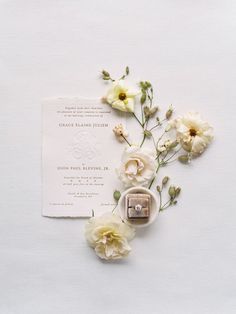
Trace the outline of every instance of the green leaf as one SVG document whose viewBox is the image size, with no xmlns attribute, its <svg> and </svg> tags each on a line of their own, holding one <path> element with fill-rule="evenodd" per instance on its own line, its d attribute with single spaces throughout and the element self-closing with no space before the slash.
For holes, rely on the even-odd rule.
<svg viewBox="0 0 236 314">
<path fill-rule="evenodd" d="M 145 129 L 144 133 L 149 139 L 152 135 L 152 133 L 150 131 L 146 130 Z"/>
<path fill-rule="evenodd" d="M 189 163 L 189 156 L 187 155 L 182 155 L 178 157 L 178 159 L 181 163 L 185 164 Z"/>
<path fill-rule="evenodd" d="M 102 71 L 103 76 L 108 77 L 110 77 L 110 74 L 105 70 Z"/>
<path fill-rule="evenodd" d="M 120 191 L 116 190 L 115 192 L 114 190 L 113 196 L 116 201 L 119 201 L 121 195 Z"/>
<path fill-rule="evenodd" d="M 171 144 L 169 147 L 171 149 L 175 148 L 179 143 L 177 142 L 179 141 L 175 141 L 172 143 Z"/>
<path fill-rule="evenodd" d="M 127 65 L 126 70 L 126 75 L 129 75 L 129 67 Z"/>
</svg>

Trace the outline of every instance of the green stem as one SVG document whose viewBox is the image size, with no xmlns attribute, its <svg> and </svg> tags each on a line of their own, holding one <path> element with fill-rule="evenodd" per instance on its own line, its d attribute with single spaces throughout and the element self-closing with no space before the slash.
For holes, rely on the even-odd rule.
<svg viewBox="0 0 236 314">
<path fill-rule="evenodd" d="M 178 160 L 178 158 L 175 158 L 175 159 L 168 161 L 166 161 L 166 164 L 169 164 Z"/>
<path fill-rule="evenodd" d="M 126 142 L 130 147 L 132 146 L 126 138 L 125 136 L 121 135 L 121 136 Z"/>
<path fill-rule="evenodd" d="M 175 156 L 182 148 L 181 146 L 180 148 L 173 153 L 167 160 L 164 161 L 167 162 Z"/>
<path fill-rule="evenodd" d="M 143 137 L 141 144 L 140 145 L 140 149 L 144 143 L 144 142 L 146 138 L 146 134 L 144 134 Z"/>
<path fill-rule="evenodd" d="M 154 181 L 156 177 L 154 177 L 150 183 L 148 189 L 150 189 L 151 188 Z"/>
<path fill-rule="evenodd" d="M 118 205 L 118 202 L 113 209 L 112 212 L 113 213 L 114 212 Z"/>
<path fill-rule="evenodd" d="M 140 145 L 140 149 L 142 147 L 145 141 L 146 137 L 145 130 L 146 132 L 148 124 L 149 118 L 148 116 L 146 119 L 146 120 L 145 122 L 143 117 L 144 116 L 142 116 L 143 122 L 144 120 L 143 124 L 142 125 L 144 133 L 142 141 Z M 149 91 L 147 88 L 146 90 L 146 94 L 149 100 L 150 108 L 152 107 L 153 99 L 153 91 L 152 86 L 150 89 L 151 94 L 150 96 Z M 142 111 L 142 115 L 143 115 L 143 109 Z"/>
<path fill-rule="evenodd" d="M 159 170 L 162 165 L 161 161 L 160 163 L 159 161 L 158 166 L 156 170 L 156 174 L 157 174 Z"/>
<path fill-rule="evenodd" d="M 147 130 L 147 127 L 149 119 L 150 118 L 147 118 L 144 124 L 145 125 L 146 123 L 146 126 L 143 126 L 143 129 L 145 133 L 145 130 Z M 140 145 L 140 149 L 142 147 L 146 138 L 146 134 L 144 133 L 143 137 L 142 141 Z"/>
<path fill-rule="evenodd" d="M 149 130 L 150 132 L 157 127 L 161 125 L 159 122 L 158 124 L 157 124 L 150 129 Z"/>
<path fill-rule="evenodd" d="M 141 111 L 142 121 L 142 125 L 144 125 L 144 118 L 143 107 L 141 103 L 140 104 Z"/>
<path fill-rule="evenodd" d="M 162 191 L 158 191 L 160 200 L 159 211 L 161 211 L 162 205 Z"/>
<path fill-rule="evenodd" d="M 150 183 L 148 188 L 149 190 L 152 186 L 152 185 L 154 182 L 156 178 L 158 172 L 162 164 L 161 161 L 160 163 L 158 158 L 158 165 L 156 171 L 156 175 L 155 176 Z"/>
<path fill-rule="evenodd" d="M 153 144 L 155 148 L 156 151 L 156 146 L 155 139 L 151 133 L 152 141 L 153 139 Z"/>
<path fill-rule="evenodd" d="M 142 128 L 143 128 L 143 124 L 141 122 L 135 114 L 134 112 L 133 115 Z"/>
<path fill-rule="evenodd" d="M 156 145 L 158 149 L 158 145 L 161 140 L 166 133 L 166 131 L 163 132 L 163 133 L 159 138 Z"/>
<path fill-rule="evenodd" d="M 166 209 L 171 206 L 171 203 L 172 199 L 170 198 L 164 205 L 160 207 L 159 211 L 162 211 Z"/>
<path fill-rule="evenodd" d="M 166 118 L 160 121 L 154 126 L 148 131 L 151 131 L 156 128 L 162 125 L 163 122 L 167 120 Z"/>
</svg>

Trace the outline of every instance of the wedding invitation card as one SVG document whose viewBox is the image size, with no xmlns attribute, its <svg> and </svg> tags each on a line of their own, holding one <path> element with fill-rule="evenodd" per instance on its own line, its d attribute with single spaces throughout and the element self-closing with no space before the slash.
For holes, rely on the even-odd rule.
<svg viewBox="0 0 236 314">
<path fill-rule="evenodd" d="M 93 210 L 96 215 L 112 210 L 115 206 L 113 195 L 114 190 L 119 188 L 119 182 L 116 178 L 115 170 L 120 161 L 120 157 L 123 150 L 123 145 L 117 145 L 115 137 L 112 131 L 115 125 L 121 122 L 122 118 L 118 112 L 114 110 L 108 105 L 104 104 L 99 100 L 92 100 L 73 98 L 44 99 L 42 107 L 43 125 L 42 161 L 43 175 L 43 197 L 42 212 L 43 216 L 58 217 L 91 217 Z"/>
</svg>

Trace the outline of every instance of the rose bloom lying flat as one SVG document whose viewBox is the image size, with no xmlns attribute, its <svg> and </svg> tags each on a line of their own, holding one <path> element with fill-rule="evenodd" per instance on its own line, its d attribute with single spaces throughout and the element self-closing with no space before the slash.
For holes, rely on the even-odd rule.
<svg viewBox="0 0 236 314">
<path fill-rule="evenodd" d="M 127 224 L 123 223 L 120 217 L 112 213 L 107 213 L 97 218 L 94 217 L 90 219 L 86 226 L 86 237 L 88 242 L 90 246 L 94 248 L 96 253 L 100 258 L 108 260 L 109 259 L 119 259 L 124 257 L 128 255 L 131 250 L 128 241 L 134 237 L 135 232 L 134 228 L 129 227 Z"/>
<path fill-rule="evenodd" d="M 207 122 L 202 119 L 199 113 L 195 112 L 189 112 L 176 118 L 172 118 L 173 114 L 173 109 L 171 104 L 162 119 L 159 115 L 159 108 L 154 105 L 154 93 L 152 84 L 147 81 L 141 81 L 138 85 L 138 89 L 130 88 L 125 84 L 125 80 L 129 73 L 129 68 L 126 66 L 125 73 L 117 80 L 113 79 L 107 71 L 102 71 L 102 79 L 112 83 L 105 98 L 106 104 L 117 110 L 124 112 L 128 117 L 136 120 L 142 132 L 142 139 L 140 143 L 133 144 L 129 137 L 128 132 L 121 123 L 115 126 L 113 130 L 114 134 L 117 138 L 118 142 L 126 144 L 121 160 L 121 166 L 116 170 L 119 178 L 123 184 L 125 189 L 131 187 L 144 187 L 151 189 L 157 178 L 159 169 L 175 161 L 187 164 L 204 152 L 213 139 L 213 129 Z M 115 207 L 112 213 L 107 213 L 99 217 L 91 217 L 86 225 L 85 235 L 89 245 L 94 249 L 96 254 L 101 258 L 107 260 L 116 260 L 125 257 L 130 253 L 131 249 L 129 242 L 135 236 L 135 229 L 120 218 L 115 212 Z M 158 210 L 162 211 L 173 205 L 177 205 L 177 199 L 181 191 L 180 187 L 173 185 L 169 185 L 170 177 L 164 176 L 156 186 L 156 192 L 159 197 L 159 206 Z M 143 147 L 147 139 L 153 143 L 153 150 L 148 149 Z M 114 191 L 114 199 L 118 202 L 121 195 L 120 191 Z M 163 195 L 166 190 L 166 201 L 163 202 Z M 159 129 L 158 136 L 156 139 L 156 134 Z M 140 112 L 139 117 L 135 112 Z"/>
</svg>

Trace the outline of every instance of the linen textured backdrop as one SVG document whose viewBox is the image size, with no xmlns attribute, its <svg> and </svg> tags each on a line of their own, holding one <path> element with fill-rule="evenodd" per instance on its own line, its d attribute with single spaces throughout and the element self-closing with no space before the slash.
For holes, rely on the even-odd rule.
<svg viewBox="0 0 236 314">
<path fill-rule="evenodd" d="M 90 314 L 96 313 L 123 314 L 157 313 L 162 314 L 232 314 L 236 312 L 236 244 L 235 171 L 236 95 L 235 91 L 236 29 L 236 2 L 232 0 L 172 0 L 160 1 L 122 0 L 118 1 L 64 0 L 0 0 L 0 171 L 1 175 L 0 262 L 0 314 L 55 314 L 73 313 Z M 161 172 L 171 176 L 183 189 L 179 205 L 160 214 L 158 220 L 150 229 L 141 231 L 132 243 L 133 251 L 131 256 L 123 262 L 105 263 L 98 260 L 93 251 L 88 248 L 83 236 L 85 221 L 76 219 L 50 219 L 41 217 L 41 98 L 49 96 L 83 96 L 100 97 L 107 89 L 99 79 L 99 71 L 104 68 L 118 76 L 126 65 L 130 66 L 132 80 L 147 79 L 154 83 L 158 103 L 165 110 L 171 102 L 180 115 L 190 109 L 198 110 L 215 127 L 215 140 L 205 154 L 188 167 L 173 165 Z"/>
</svg>

